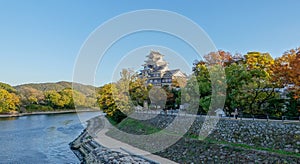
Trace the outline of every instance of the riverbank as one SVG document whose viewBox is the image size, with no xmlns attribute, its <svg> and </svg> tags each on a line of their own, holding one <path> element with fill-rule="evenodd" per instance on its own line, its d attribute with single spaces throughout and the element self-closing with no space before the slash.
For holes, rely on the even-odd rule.
<svg viewBox="0 0 300 164">
<path fill-rule="evenodd" d="M 40 115 L 57 114 L 73 113 L 84 112 L 96 112 L 101 110 L 95 109 L 80 109 L 78 110 L 63 110 L 53 111 L 37 112 L 31 112 L 21 113 L 5 114 L 0 114 L 0 118 L 19 117 L 33 115 Z"/>
<path fill-rule="evenodd" d="M 139 155 L 135 155 L 129 152 L 124 149 L 120 149 L 116 150 L 111 149 L 99 144 L 95 139 L 98 131 L 104 128 L 104 124 L 105 124 L 101 118 L 97 117 L 90 119 L 88 122 L 87 128 L 73 141 L 69 144 L 71 149 L 78 158 L 79 159 L 81 163 L 121 163 L 144 164 L 157 164 L 159 163 L 146 158 Z"/>
</svg>

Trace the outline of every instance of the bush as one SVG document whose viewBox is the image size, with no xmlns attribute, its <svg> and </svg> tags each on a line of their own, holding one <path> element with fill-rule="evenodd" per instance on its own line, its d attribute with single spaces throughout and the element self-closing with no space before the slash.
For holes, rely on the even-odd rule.
<svg viewBox="0 0 300 164">
<path fill-rule="evenodd" d="M 31 112 L 46 111 L 53 111 L 53 108 L 51 106 L 47 106 L 35 104 L 31 104 L 27 106 L 26 105 L 26 110 L 27 112 Z"/>
<path fill-rule="evenodd" d="M 117 123 L 119 123 L 128 116 L 126 115 L 119 110 L 116 110 L 111 116 L 107 115 L 105 116 Z"/>
</svg>

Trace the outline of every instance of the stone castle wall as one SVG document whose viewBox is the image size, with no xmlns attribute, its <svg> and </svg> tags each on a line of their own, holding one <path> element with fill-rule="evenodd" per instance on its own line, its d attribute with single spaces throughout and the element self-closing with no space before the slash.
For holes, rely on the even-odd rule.
<svg viewBox="0 0 300 164">
<path fill-rule="evenodd" d="M 234 143 L 243 144 L 260 147 L 281 150 L 292 152 L 299 153 L 300 149 L 300 123 L 287 123 L 267 121 L 253 120 L 239 120 L 224 118 L 220 118 L 214 129 L 208 136 L 209 139 Z M 164 128 L 173 121 L 176 116 L 171 116 L 159 115 L 154 118 L 145 121 L 152 125 L 160 128 Z M 204 121 L 204 117 L 197 117 L 194 122 L 190 129 L 188 130 L 187 134 L 195 136 L 199 135 L 201 129 Z M 187 118 L 183 116 L 179 116 L 183 118 L 179 119 L 184 122 Z"/>
</svg>

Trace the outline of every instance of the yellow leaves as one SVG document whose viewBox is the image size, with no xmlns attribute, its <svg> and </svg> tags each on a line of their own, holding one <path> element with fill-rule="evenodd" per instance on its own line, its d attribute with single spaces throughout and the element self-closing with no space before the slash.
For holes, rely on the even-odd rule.
<svg viewBox="0 0 300 164">
<path fill-rule="evenodd" d="M 18 105 L 19 105 L 20 101 L 19 102 L 19 97 L 14 94 L 15 93 L 9 93 L 8 91 L 4 89 L 0 89 L 0 113 L 5 112 L 10 112 L 16 110 Z"/>
<path fill-rule="evenodd" d="M 31 103 L 37 103 L 38 99 L 34 96 L 32 95 L 28 97 L 28 101 Z"/>
<path fill-rule="evenodd" d="M 251 70 L 255 70 L 256 69 L 265 71 L 265 75 L 266 74 L 268 78 L 270 78 L 270 74 L 272 74 L 272 67 L 274 64 L 274 60 L 270 55 L 269 53 L 252 52 L 248 52 L 246 56 L 245 54 L 247 68 Z"/>
</svg>

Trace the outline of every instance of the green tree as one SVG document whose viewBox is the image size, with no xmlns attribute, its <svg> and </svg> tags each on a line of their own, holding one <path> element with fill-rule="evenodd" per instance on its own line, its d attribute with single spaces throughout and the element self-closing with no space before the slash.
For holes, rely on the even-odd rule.
<svg viewBox="0 0 300 164">
<path fill-rule="evenodd" d="M 146 79 L 138 77 L 138 75 L 134 74 L 136 75 L 133 75 L 132 79 L 129 84 L 129 92 L 131 100 L 134 105 L 138 105 L 143 106 L 145 100 L 146 101 L 149 103 L 149 91 L 152 87 L 150 85 L 146 85 Z"/>
<path fill-rule="evenodd" d="M 120 74 L 121 78 L 115 83 L 115 87 L 113 88 L 112 89 L 113 99 L 114 97 L 115 103 L 116 105 L 119 110 L 128 115 L 129 114 L 133 111 L 133 107 L 134 105 L 130 97 L 130 83 L 132 83 L 134 79 L 134 75 L 133 71 L 127 69 L 123 69 L 121 73 Z"/>
<path fill-rule="evenodd" d="M 203 61 L 199 61 L 201 62 L 195 62 L 194 64 L 193 71 L 196 79 L 193 79 L 189 80 L 187 86 L 191 88 L 194 88 L 193 84 L 194 80 L 196 80 L 198 84 L 197 84 L 200 96 L 200 100 L 198 101 L 199 105 L 199 109 L 198 113 L 207 113 L 209 109 L 212 91 L 212 89 L 210 75 L 207 63 Z M 191 90 L 193 89 L 188 89 Z"/>
<path fill-rule="evenodd" d="M 266 114 L 267 111 L 264 111 L 263 107 L 266 107 L 266 104 L 275 99 L 279 96 L 275 91 L 275 85 L 270 81 L 266 72 L 261 69 L 257 69 L 249 70 L 245 64 L 232 64 L 226 68 L 226 75 L 228 88 L 227 89 L 226 106 L 231 113 L 236 108 L 243 109 L 244 112 L 250 114 Z"/>
<path fill-rule="evenodd" d="M 226 99 L 225 106 L 225 110 L 226 108 L 228 113 L 234 112 L 235 108 L 237 108 L 241 107 L 245 105 L 244 101 L 242 99 L 242 95 L 243 95 L 242 91 L 243 87 L 244 86 L 248 84 L 250 78 L 247 71 L 246 66 L 243 64 L 233 63 L 225 68 L 226 77 L 227 89 Z"/>
<path fill-rule="evenodd" d="M 205 58 L 209 58 L 210 62 L 211 63 L 209 63 L 202 61 L 194 63 L 194 67 L 193 70 L 198 84 L 200 97 L 199 104 L 199 112 L 197 113 L 206 113 L 209 111 L 213 112 L 217 109 L 219 108 L 223 108 L 224 100 L 225 102 L 226 90 L 226 80 L 225 73 L 223 68 L 224 62 L 225 64 L 225 59 L 221 58 L 222 59 L 219 63 L 219 60 L 215 61 L 216 55 L 215 53 L 211 53 L 205 56 Z M 231 62 L 231 58 L 227 60 L 230 57 L 226 57 L 226 61 L 230 60 Z M 210 102 L 213 101 L 213 103 Z M 214 55 L 212 56 L 209 55 Z M 214 113 L 209 113 L 212 114 Z"/>
<path fill-rule="evenodd" d="M 158 86 L 154 86 L 149 92 L 149 97 L 151 102 L 151 106 L 155 106 L 155 109 L 160 109 L 164 109 L 167 101 L 167 95 L 166 91 L 162 88 Z M 159 105 L 159 108 L 158 107 Z"/>
</svg>

